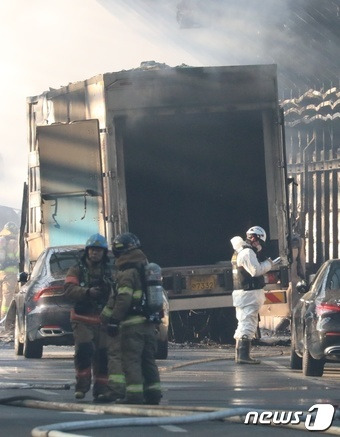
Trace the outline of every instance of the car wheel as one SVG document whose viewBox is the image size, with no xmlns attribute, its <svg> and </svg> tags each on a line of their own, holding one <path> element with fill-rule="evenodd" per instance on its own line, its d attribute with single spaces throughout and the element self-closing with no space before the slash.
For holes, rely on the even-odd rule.
<svg viewBox="0 0 340 437">
<path fill-rule="evenodd" d="M 16 314 L 15 320 L 14 337 L 14 346 L 15 354 L 18 356 L 22 356 L 23 354 L 23 344 L 21 340 L 22 340 L 20 332 L 19 323 L 19 319 L 17 311 Z"/>
<path fill-rule="evenodd" d="M 165 341 L 158 341 L 157 344 L 156 359 L 167 359 L 168 355 L 168 340 L 163 340 Z"/>
<path fill-rule="evenodd" d="M 33 341 L 29 340 L 27 333 L 27 325 L 25 320 L 24 344 L 23 345 L 23 355 L 27 358 L 40 358 L 42 357 L 43 347 L 42 343 L 38 340 Z"/>
<path fill-rule="evenodd" d="M 303 374 L 306 376 L 315 376 L 315 377 L 324 375 L 323 374 L 324 368 L 324 360 L 318 360 L 313 358 L 309 352 L 306 346 L 306 340 L 304 345 L 303 360 Z"/>
<path fill-rule="evenodd" d="M 291 345 L 290 366 L 291 369 L 300 370 L 302 369 L 302 357 L 298 356 L 295 351 L 295 340 L 294 335 L 292 332 Z"/>
</svg>

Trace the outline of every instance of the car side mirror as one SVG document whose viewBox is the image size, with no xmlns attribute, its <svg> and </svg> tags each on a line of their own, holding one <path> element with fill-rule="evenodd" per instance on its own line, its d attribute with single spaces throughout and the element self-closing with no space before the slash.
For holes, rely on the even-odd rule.
<svg viewBox="0 0 340 437">
<path fill-rule="evenodd" d="M 298 293 L 303 294 L 307 293 L 309 291 L 309 287 L 305 281 L 303 279 L 296 284 L 296 289 Z"/>
<path fill-rule="evenodd" d="M 20 283 L 26 283 L 28 280 L 28 273 L 24 272 L 20 272 L 17 277 L 17 281 Z"/>
</svg>

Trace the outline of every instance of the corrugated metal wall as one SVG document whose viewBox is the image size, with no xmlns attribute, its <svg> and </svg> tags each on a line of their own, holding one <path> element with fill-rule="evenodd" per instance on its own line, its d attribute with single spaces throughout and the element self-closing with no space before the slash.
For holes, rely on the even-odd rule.
<svg viewBox="0 0 340 437">
<path fill-rule="evenodd" d="M 285 100 L 281 102 L 285 114 L 286 136 L 286 145 L 289 177 L 294 178 L 296 191 L 291 201 L 292 213 L 297 217 L 293 222 L 293 226 L 300 235 L 305 237 L 306 245 L 306 260 L 309 272 L 314 272 L 325 260 L 340 257 L 339 236 L 340 196 L 339 192 L 340 176 L 340 90 L 337 86 L 324 92 L 311 89 L 299 97 Z"/>
</svg>

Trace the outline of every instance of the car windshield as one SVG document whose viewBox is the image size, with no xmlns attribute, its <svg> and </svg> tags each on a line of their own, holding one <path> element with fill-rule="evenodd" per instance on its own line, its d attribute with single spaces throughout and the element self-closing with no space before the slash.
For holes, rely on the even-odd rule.
<svg viewBox="0 0 340 437">
<path fill-rule="evenodd" d="M 55 252 L 51 255 L 50 260 L 50 271 L 53 276 L 65 275 L 70 267 L 78 263 L 82 254 L 80 251 L 67 251 Z"/>
<path fill-rule="evenodd" d="M 335 262 L 337 263 L 333 263 L 331 268 L 329 274 L 327 282 L 327 288 L 331 290 L 339 290 L 340 293 L 340 262 Z"/>
<path fill-rule="evenodd" d="M 338 301 L 340 298 L 340 262 L 334 262 L 331 266 L 328 276 L 326 286 L 326 300 L 334 300 Z"/>
<path fill-rule="evenodd" d="M 35 264 L 34 265 L 31 275 L 31 278 L 34 278 L 39 275 L 41 271 L 45 268 L 46 268 L 45 265 L 46 252 L 43 252 L 38 258 Z"/>
<path fill-rule="evenodd" d="M 324 265 L 320 267 L 315 276 L 310 286 L 309 296 L 314 296 L 314 297 L 318 296 L 320 297 L 324 296 L 324 292 L 325 288 L 324 284 L 325 282 L 325 271 L 326 273 L 328 268 L 326 264 L 324 264 Z"/>
</svg>

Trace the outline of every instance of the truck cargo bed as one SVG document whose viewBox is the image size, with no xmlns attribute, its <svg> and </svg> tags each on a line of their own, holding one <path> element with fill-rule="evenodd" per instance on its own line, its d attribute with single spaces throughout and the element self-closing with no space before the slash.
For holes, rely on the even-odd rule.
<svg viewBox="0 0 340 437">
<path fill-rule="evenodd" d="M 129 225 L 131 231 L 142 236 L 143 246 L 147 248 L 149 259 L 157 259 L 162 266 L 198 265 L 213 264 L 222 260 L 231 258 L 231 245 L 229 239 L 235 235 L 244 235 L 245 230 L 256 223 L 269 230 L 264 146 L 261 115 L 259 111 L 241 111 L 191 114 L 174 114 L 140 118 L 125 123 L 122 130 L 123 136 L 125 171 Z"/>
</svg>

